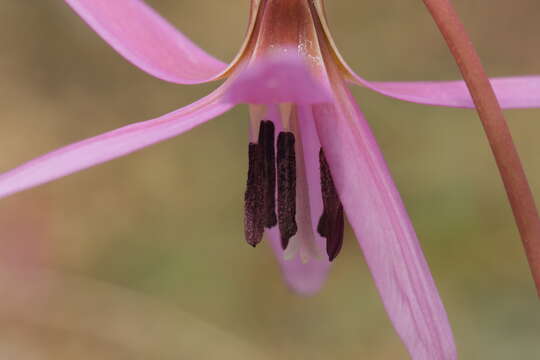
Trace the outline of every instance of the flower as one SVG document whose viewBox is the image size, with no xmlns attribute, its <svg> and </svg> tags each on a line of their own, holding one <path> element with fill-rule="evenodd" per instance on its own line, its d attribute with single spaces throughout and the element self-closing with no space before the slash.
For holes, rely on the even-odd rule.
<svg viewBox="0 0 540 360">
<path fill-rule="evenodd" d="M 35 159 L 0 176 L 0 196 L 6 196 L 127 154 L 180 134 L 224 113 L 240 102 L 249 104 L 251 131 L 249 149 L 250 164 L 245 201 L 246 240 L 254 246 L 261 241 L 263 231 L 268 234 L 289 285 L 299 292 L 309 294 L 317 291 L 324 281 L 331 262 L 339 252 L 343 234 L 343 222 L 346 215 L 360 244 L 385 307 L 397 331 L 414 359 L 444 360 L 457 358 L 449 323 L 413 228 L 378 147 L 369 127 L 347 88 L 347 82 L 355 83 L 391 97 L 423 104 L 470 108 L 474 106 L 464 83 L 459 81 L 402 83 L 368 82 L 354 73 L 339 55 L 328 30 L 322 0 L 252 0 L 248 35 L 237 58 L 228 66 L 210 56 L 177 31 L 141 0 L 65 0 L 69 5 L 99 34 L 124 57 L 143 70 L 166 81 L 188 84 L 227 79 L 218 89 L 195 103 L 158 118 L 127 126 L 65 147 Z M 540 76 L 493 79 L 492 83 L 503 106 L 507 108 L 531 107 L 540 105 Z"/>
</svg>

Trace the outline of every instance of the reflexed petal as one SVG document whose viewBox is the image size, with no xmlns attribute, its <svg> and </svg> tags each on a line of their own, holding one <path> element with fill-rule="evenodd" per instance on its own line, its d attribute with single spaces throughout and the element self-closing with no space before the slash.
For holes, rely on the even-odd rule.
<svg viewBox="0 0 540 360">
<path fill-rule="evenodd" d="M 318 131 L 331 171 L 348 219 L 353 228 L 382 299 L 384 305 L 395 328 L 407 347 L 413 360 L 452 360 L 457 358 L 450 326 L 446 314 L 415 233 L 402 202 L 388 171 L 387 167 L 369 127 L 344 84 L 335 84 L 337 108 L 330 105 L 313 105 Z"/>
<path fill-rule="evenodd" d="M 99 35 L 128 60 L 143 70 L 161 79 L 177 83 L 199 83 L 211 80 L 221 73 L 226 68 L 225 64 L 207 54 L 165 20 L 141 0 L 65 0 Z"/>
<path fill-rule="evenodd" d="M 339 52 L 329 30 L 324 13 L 324 8 L 322 0 L 318 0 L 313 2 L 319 16 L 320 30 L 325 34 L 332 56 L 342 68 L 347 79 L 357 84 L 387 96 L 410 102 L 431 105 L 464 108 L 475 108 L 474 104 L 464 81 L 418 82 L 374 82 L 368 81 L 355 73 L 345 61 Z M 540 107 L 540 76 L 521 76 L 518 77 L 492 78 L 491 82 L 502 108 L 523 108 Z"/>
<path fill-rule="evenodd" d="M 158 118 L 126 126 L 64 147 L 37 158 L 12 170 L 0 175 L 0 198 L 47 182 L 104 162 L 123 156 L 148 146 L 180 134 L 215 117 L 220 115 L 230 109 L 232 105 L 221 102 L 221 88 L 195 103 Z"/>
<path fill-rule="evenodd" d="M 410 102 L 433 105 L 462 108 L 474 108 L 475 106 L 464 81 L 419 82 L 369 82 L 354 73 L 354 82 L 387 96 Z M 531 108 L 540 107 L 540 76 L 524 76 L 521 77 L 492 78 L 491 82 L 502 108 L 508 109 L 513 108 Z"/>
<path fill-rule="evenodd" d="M 253 60 L 253 62 L 244 67 L 234 79 L 226 94 L 226 100 L 235 103 L 268 104 L 290 103 L 301 104 L 308 104 L 326 102 L 330 101 L 329 93 L 322 83 L 318 82 L 312 75 L 305 61 L 291 50 L 290 52 L 282 52 Z"/>
</svg>

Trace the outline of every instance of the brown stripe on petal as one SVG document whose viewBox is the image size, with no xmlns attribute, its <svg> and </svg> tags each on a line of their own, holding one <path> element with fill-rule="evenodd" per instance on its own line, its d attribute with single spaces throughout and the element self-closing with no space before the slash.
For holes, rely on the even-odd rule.
<svg viewBox="0 0 540 360">
<path fill-rule="evenodd" d="M 255 247 L 261 241 L 264 230 L 264 165 L 263 150 L 261 144 L 249 143 L 249 161 L 248 176 L 245 197 L 244 209 L 245 213 L 244 222 L 244 228 L 246 241 L 251 245 Z"/>
<path fill-rule="evenodd" d="M 258 141 L 262 148 L 263 153 L 264 169 L 264 226 L 270 228 L 276 225 L 277 221 L 275 207 L 276 176 L 275 151 L 274 141 L 275 137 L 275 128 L 272 121 L 262 121 L 260 125 L 259 136 Z"/>
<path fill-rule="evenodd" d="M 330 262 L 338 255 L 342 247 L 344 231 L 344 217 L 343 208 L 338 195 L 331 175 L 330 170 L 323 151 L 322 147 L 319 154 L 320 168 L 321 189 L 324 209 L 318 224 L 317 230 L 321 236 L 327 239 L 326 249 Z"/>
<path fill-rule="evenodd" d="M 297 231 L 296 216 L 296 168 L 295 145 L 295 138 L 293 133 L 289 132 L 281 132 L 278 137 L 277 146 L 277 167 L 278 175 L 277 179 L 278 187 L 278 220 L 281 239 L 281 244 L 283 249 L 287 248 L 290 238 L 295 235 Z"/>
</svg>

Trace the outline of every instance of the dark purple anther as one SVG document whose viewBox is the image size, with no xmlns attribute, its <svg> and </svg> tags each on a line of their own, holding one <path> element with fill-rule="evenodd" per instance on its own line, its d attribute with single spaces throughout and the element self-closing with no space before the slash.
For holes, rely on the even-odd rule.
<svg viewBox="0 0 540 360">
<path fill-rule="evenodd" d="M 344 218 L 343 207 L 341 203 L 334 184 L 323 150 L 321 149 L 319 154 L 321 187 L 324 209 L 318 224 L 317 230 L 321 236 L 327 239 L 326 249 L 330 262 L 337 256 L 342 247 L 344 231 Z"/>
<path fill-rule="evenodd" d="M 264 225 L 266 228 L 270 228 L 276 225 L 277 221 L 275 207 L 276 175 L 275 152 L 274 139 L 275 141 L 275 128 L 272 121 L 262 121 L 260 125 L 259 136 L 258 141 L 263 151 L 264 171 L 263 177 L 264 187 Z"/>
<path fill-rule="evenodd" d="M 296 217 L 296 169 L 295 146 L 295 138 L 293 133 L 289 132 L 281 132 L 278 137 L 277 146 L 277 166 L 278 176 L 277 180 L 278 186 L 278 220 L 281 239 L 281 244 L 283 249 L 287 248 L 290 238 L 295 235 L 297 231 Z"/>
<path fill-rule="evenodd" d="M 260 144 L 249 143 L 249 166 L 247 183 L 245 195 L 245 214 L 244 221 L 246 242 L 255 247 L 261 241 L 264 230 L 264 201 L 264 169 L 263 150 Z"/>
</svg>

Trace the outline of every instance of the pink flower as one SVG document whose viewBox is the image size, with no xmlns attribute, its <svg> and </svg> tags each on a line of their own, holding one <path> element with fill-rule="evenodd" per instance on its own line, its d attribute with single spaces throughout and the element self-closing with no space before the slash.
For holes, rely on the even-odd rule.
<svg viewBox="0 0 540 360">
<path fill-rule="evenodd" d="M 448 320 L 410 220 L 369 127 L 347 88 L 347 82 L 358 84 L 390 97 L 423 104 L 470 108 L 475 107 L 465 85 L 462 81 L 401 83 L 369 82 L 352 72 L 336 50 L 326 24 L 322 0 L 252 0 L 249 30 L 244 46 L 235 60 L 228 66 L 205 53 L 140 0 L 65 0 L 69 5 L 99 34 L 124 57 L 149 74 L 170 82 L 192 84 L 221 79 L 228 79 L 211 94 L 190 105 L 158 118 L 131 125 L 64 147 L 26 163 L 0 176 L 0 196 L 6 196 L 130 153 L 180 134 L 229 110 L 238 103 L 249 103 L 251 131 L 249 150 L 250 165 L 246 195 L 246 240 L 256 246 L 265 230 L 282 266 L 287 283 L 298 292 L 308 294 L 316 292 L 322 286 L 331 262 L 340 251 L 345 214 L 353 228 L 389 316 L 413 359 L 434 360 L 456 359 L 456 352 Z M 540 105 L 540 76 L 492 79 L 492 83 L 504 108 L 536 107 Z"/>
</svg>

